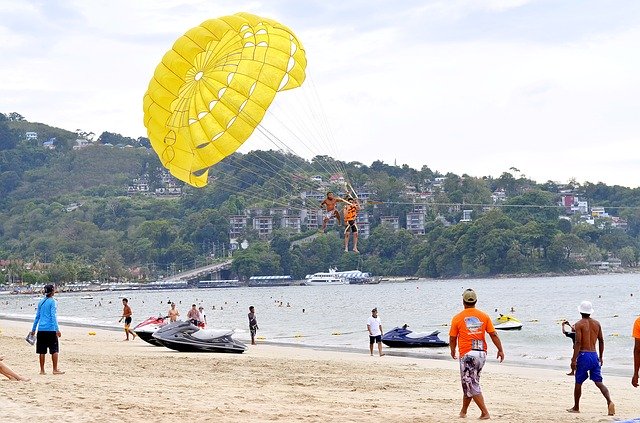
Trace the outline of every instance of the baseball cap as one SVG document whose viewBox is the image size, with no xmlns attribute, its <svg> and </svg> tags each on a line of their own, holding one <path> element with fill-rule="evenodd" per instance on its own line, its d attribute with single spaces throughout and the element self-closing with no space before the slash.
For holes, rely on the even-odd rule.
<svg viewBox="0 0 640 423">
<path fill-rule="evenodd" d="M 582 301 L 578 308 L 579 313 L 584 314 L 590 315 L 593 314 L 593 307 L 591 302 L 589 301 Z"/>
<path fill-rule="evenodd" d="M 463 296 L 463 302 L 470 304 L 475 304 L 477 301 L 477 296 L 474 290 L 472 289 L 466 289 L 463 293 L 462 298 Z"/>
</svg>

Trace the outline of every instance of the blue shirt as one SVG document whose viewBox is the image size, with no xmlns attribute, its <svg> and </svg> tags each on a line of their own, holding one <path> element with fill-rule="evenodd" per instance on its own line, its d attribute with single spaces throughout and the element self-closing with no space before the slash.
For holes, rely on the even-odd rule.
<svg viewBox="0 0 640 423">
<path fill-rule="evenodd" d="M 57 303 L 52 297 L 46 297 L 39 301 L 36 314 L 32 328 L 32 332 L 35 332 L 36 328 L 40 331 L 58 331 L 57 312 Z"/>
</svg>

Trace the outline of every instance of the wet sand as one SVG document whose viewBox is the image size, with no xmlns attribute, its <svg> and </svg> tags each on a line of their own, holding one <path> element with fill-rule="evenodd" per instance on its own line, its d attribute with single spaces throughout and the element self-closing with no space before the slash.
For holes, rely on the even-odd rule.
<svg viewBox="0 0 640 423">
<path fill-rule="evenodd" d="M 462 397 L 457 362 L 453 360 L 431 360 L 392 356 L 379 357 L 359 352 L 341 352 L 259 344 L 241 355 L 177 353 L 161 347 L 154 347 L 139 340 L 122 342 L 125 333 L 74 327 L 62 327 L 60 367 L 67 374 L 52 376 L 49 356 L 46 365 L 47 375 L 40 376 L 34 348 L 25 342 L 24 337 L 31 327 L 29 323 L 0 320 L 0 353 L 11 368 L 32 380 L 28 382 L 13 382 L 3 378 L 0 382 L 0 421 L 14 422 L 27 419 L 41 419 L 74 422 L 146 421 L 161 422 L 212 421 L 233 422 L 255 421 L 350 422 L 457 422 Z M 570 414 L 564 411 L 572 405 L 573 379 L 558 370 L 519 367 L 498 364 L 492 354 L 483 371 L 482 384 L 487 404 L 494 420 L 509 422 L 577 422 L 614 421 L 607 414 L 606 402 L 591 381 L 583 384 L 582 414 Z M 629 377 L 607 376 L 605 351 L 604 382 L 609 388 L 617 410 L 616 419 L 640 417 L 640 391 L 631 387 Z M 473 404 L 467 418 L 475 420 L 480 414 Z"/>
</svg>

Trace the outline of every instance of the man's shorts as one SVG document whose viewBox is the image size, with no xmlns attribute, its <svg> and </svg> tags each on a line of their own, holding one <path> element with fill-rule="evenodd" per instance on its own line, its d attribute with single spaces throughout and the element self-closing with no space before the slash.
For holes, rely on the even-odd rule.
<svg viewBox="0 0 640 423">
<path fill-rule="evenodd" d="M 325 211 L 324 216 L 325 219 L 330 219 L 334 217 L 335 217 L 336 210 L 335 209 L 330 211 Z"/>
<path fill-rule="evenodd" d="M 581 384 L 589 378 L 595 382 L 602 382 L 603 380 L 601 373 L 600 361 L 596 352 L 587 351 L 583 352 L 580 352 L 576 361 L 576 365 L 575 380 L 576 384 Z"/>
<path fill-rule="evenodd" d="M 354 220 L 349 220 L 351 221 L 347 221 L 346 224 L 347 228 L 346 228 L 345 232 L 349 230 L 354 233 L 358 232 L 358 229 L 356 224 Z"/>
<path fill-rule="evenodd" d="M 130 317 L 126 317 L 125 320 L 125 329 L 128 329 L 129 328 L 132 321 L 132 318 Z"/>
<path fill-rule="evenodd" d="M 471 398 L 482 393 L 480 385 L 480 374 L 486 360 L 486 352 L 473 350 L 461 357 L 459 362 L 460 364 L 461 382 L 464 396 Z"/>
<path fill-rule="evenodd" d="M 36 335 L 36 354 L 47 354 L 48 349 L 51 355 L 59 352 L 59 346 L 58 339 L 56 331 L 38 331 Z"/>
<path fill-rule="evenodd" d="M 380 343 L 381 341 L 381 335 L 376 335 L 378 336 L 369 336 L 370 344 L 371 345 L 373 345 L 375 343 Z"/>
</svg>

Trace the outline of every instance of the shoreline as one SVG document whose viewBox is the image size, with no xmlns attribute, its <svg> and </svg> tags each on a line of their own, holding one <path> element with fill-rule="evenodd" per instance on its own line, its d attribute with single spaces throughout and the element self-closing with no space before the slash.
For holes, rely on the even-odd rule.
<svg viewBox="0 0 640 423">
<path fill-rule="evenodd" d="M 9 422 L 33 418 L 77 422 L 129 421 L 133 418 L 162 422 L 189 421 L 193 420 L 230 422 L 271 420 L 312 422 L 337 421 L 362 422 L 378 421 L 447 422 L 458 420 L 461 394 L 458 363 L 453 360 L 418 359 L 392 355 L 380 357 L 358 352 L 323 351 L 318 349 L 268 345 L 260 342 L 243 354 L 179 353 L 139 341 L 121 342 L 122 334 L 100 329 L 90 336 L 85 328 L 63 326 L 59 367 L 67 373 L 59 376 L 37 374 L 37 358 L 32 347 L 24 341 L 24 334 L 31 328 L 28 323 L 0 320 L 0 327 L 5 363 L 20 374 L 31 378 L 31 382 L 13 382 L 2 380 L 3 395 L 0 399 L 3 415 Z M 558 371 L 500 364 L 490 356 L 483 372 L 482 385 L 489 410 L 494 420 L 512 422 L 578 422 L 611 421 L 640 415 L 636 391 L 630 386 L 629 377 L 605 376 L 605 384 L 609 387 L 617 409 L 616 418 L 606 417 L 606 404 L 594 384 L 585 385 L 580 414 L 570 415 L 565 411 L 572 403 L 573 379 Z M 475 418 L 480 413 L 472 405 L 468 418 Z M 50 374 L 50 361 L 47 356 L 46 369 Z"/>
<path fill-rule="evenodd" d="M 419 348 L 415 349 L 405 348 L 400 349 L 387 347 L 383 345 L 385 356 L 398 357 L 416 360 L 452 361 L 449 352 L 449 347 L 432 348 Z M 307 344 L 298 342 L 274 341 L 258 339 L 258 344 L 278 348 L 290 348 L 322 352 L 356 354 L 368 355 L 369 351 L 366 347 L 355 347 Z M 509 367 L 544 370 L 548 371 L 567 372 L 568 364 L 532 362 L 509 358 L 500 365 Z M 123 328 L 119 326 L 101 326 L 93 324 L 61 322 L 59 324 L 61 328 L 75 329 L 91 329 L 96 331 L 123 332 Z M 8 317 L 0 314 L 0 325 L 4 322 L 24 323 L 31 324 L 34 319 Z M 608 368 L 603 373 L 609 376 L 624 377 L 629 373 L 626 369 Z M 246 333 L 235 333 L 234 338 L 249 345 L 250 337 L 245 337 Z M 488 356 L 493 352 L 495 347 L 491 346 Z M 439 352 L 445 354 L 435 354 Z"/>
<path fill-rule="evenodd" d="M 463 280 L 489 280 L 539 278 L 572 277 L 591 276 L 623 275 L 628 274 L 640 274 L 640 267 L 636 268 L 624 268 L 623 267 L 602 271 L 592 268 L 577 269 L 572 271 L 564 272 L 525 273 L 509 274 L 502 274 L 481 276 L 465 275 L 458 275 L 454 277 L 442 277 L 438 278 L 422 277 L 418 277 L 413 275 L 399 276 L 393 276 L 389 275 L 379 276 L 381 284 L 391 284 L 422 281 L 431 282 L 438 281 Z M 142 291 L 169 291 L 178 289 L 193 290 L 212 290 L 242 288 L 266 288 L 282 286 L 304 286 L 303 280 L 295 280 L 294 283 L 286 285 L 273 285 L 255 286 L 243 285 L 231 287 L 215 287 L 201 288 L 195 287 L 173 288 L 168 288 L 148 287 L 154 281 L 140 282 L 125 282 L 135 286 L 135 288 L 125 289 L 97 289 L 65 290 L 59 291 L 66 293 L 84 294 L 91 293 L 97 294 L 103 292 L 119 292 L 123 293 Z M 35 290 L 21 291 L 17 292 L 11 291 L 2 291 L 1 295 L 31 295 L 40 294 L 39 288 Z"/>
</svg>

